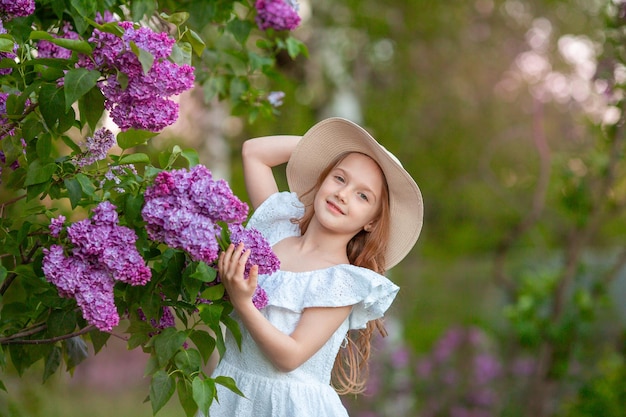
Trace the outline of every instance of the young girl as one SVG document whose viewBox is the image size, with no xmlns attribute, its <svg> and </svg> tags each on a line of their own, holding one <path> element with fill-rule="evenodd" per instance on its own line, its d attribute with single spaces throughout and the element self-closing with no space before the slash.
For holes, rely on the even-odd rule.
<svg viewBox="0 0 626 417">
<path fill-rule="evenodd" d="M 252 267 L 248 280 L 243 278 L 244 267 L 250 253 L 232 245 L 219 257 L 218 266 L 221 279 L 230 297 L 243 334 L 241 348 L 228 336 L 226 352 L 212 376 L 232 376 L 245 398 L 218 385 L 218 400 L 210 407 L 210 416 L 301 417 L 348 416 L 337 394 L 363 392 L 365 381 L 361 374 L 366 369 L 372 332 L 375 328 L 385 334 L 380 320 L 400 289 L 381 274 L 399 262 L 413 247 L 422 228 L 423 206 L 419 188 L 397 160 L 361 127 L 345 119 L 331 118 L 316 124 L 303 136 L 274 136 L 251 139 L 243 144 L 243 160 L 246 186 L 254 213 L 247 225 L 259 230 L 272 246 L 281 263 L 281 270 L 271 275 L 258 275 L 256 267 Z M 287 180 L 291 192 L 279 192 L 271 168 L 287 161 Z M 257 282 L 268 294 L 268 306 L 258 311 L 251 301 Z"/>
</svg>

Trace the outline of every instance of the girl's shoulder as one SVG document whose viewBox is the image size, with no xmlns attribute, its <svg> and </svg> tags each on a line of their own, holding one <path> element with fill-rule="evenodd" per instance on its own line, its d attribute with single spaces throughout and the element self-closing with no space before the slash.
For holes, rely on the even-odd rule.
<svg viewBox="0 0 626 417">
<path fill-rule="evenodd" d="M 348 264 L 342 264 L 318 270 L 303 272 L 280 271 L 271 275 L 260 277 L 259 283 L 268 294 L 269 305 L 288 309 L 296 312 L 300 312 L 309 307 L 338 307 L 352 305 L 353 309 L 349 319 L 349 328 L 354 329 L 364 328 L 368 321 L 382 317 L 397 295 L 399 287 L 384 276 L 368 269 Z"/>
<path fill-rule="evenodd" d="M 300 229 L 298 224 L 293 222 L 293 219 L 299 219 L 304 213 L 304 206 L 297 197 L 296 193 L 284 191 L 275 193 L 268 197 L 254 212 L 247 223 L 247 227 L 257 229 L 268 241 L 272 245 L 281 240 L 287 237 L 300 235 Z"/>
</svg>

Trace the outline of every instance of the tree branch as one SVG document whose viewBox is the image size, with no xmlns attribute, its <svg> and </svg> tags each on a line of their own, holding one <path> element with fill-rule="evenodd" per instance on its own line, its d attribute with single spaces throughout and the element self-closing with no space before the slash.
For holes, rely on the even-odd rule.
<svg viewBox="0 0 626 417">
<path fill-rule="evenodd" d="M 15 334 L 6 338 L 0 339 L 0 345 L 21 344 L 51 344 L 60 341 L 68 339 L 88 333 L 96 328 L 94 325 L 89 325 L 84 328 L 72 333 L 51 338 L 45 339 L 23 339 L 15 338 Z M 48 327 L 44 324 L 44 329 Z"/>
</svg>

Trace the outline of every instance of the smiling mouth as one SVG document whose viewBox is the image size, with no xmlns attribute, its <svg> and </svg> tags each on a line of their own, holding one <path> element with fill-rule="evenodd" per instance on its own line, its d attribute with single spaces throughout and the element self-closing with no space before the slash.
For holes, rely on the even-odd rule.
<svg viewBox="0 0 626 417">
<path fill-rule="evenodd" d="M 343 215 L 345 214 L 340 208 L 340 207 L 333 202 L 331 201 L 327 201 L 327 205 L 329 206 L 331 210 Z"/>
</svg>

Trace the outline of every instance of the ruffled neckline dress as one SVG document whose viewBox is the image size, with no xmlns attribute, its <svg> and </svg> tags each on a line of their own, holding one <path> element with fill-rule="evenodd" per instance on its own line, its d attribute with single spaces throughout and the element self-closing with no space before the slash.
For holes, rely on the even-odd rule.
<svg viewBox="0 0 626 417">
<path fill-rule="evenodd" d="M 281 372 L 265 357 L 234 313 L 233 318 L 239 322 L 242 334 L 241 352 L 230 332 L 226 332 L 226 353 L 213 373 L 213 377 L 224 375 L 232 377 L 246 398 L 240 396 L 217 384 L 219 402 L 214 402 L 210 409 L 210 416 L 246 417 L 336 417 L 348 415 L 339 397 L 330 384 L 331 372 L 337 354 L 349 329 L 364 329 L 368 321 L 382 317 L 400 289 L 385 277 L 371 270 L 347 264 L 342 264 L 323 269 L 303 272 L 278 271 L 270 275 L 259 275 L 258 282 L 268 295 L 268 305 L 261 311 L 268 320 L 284 333 L 292 334 L 304 309 L 308 307 L 335 307 L 353 305 L 352 312 L 322 348 L 298 368 L 290 372 Z M 300 235 L 299 226 L 290 221 L 303 215 L 304 209 L 295 193 L 281 192 L 272 195 L 256 209 L 247 225 L 260 231 L 272 246 L 285 238 Z"/>
</svg>

